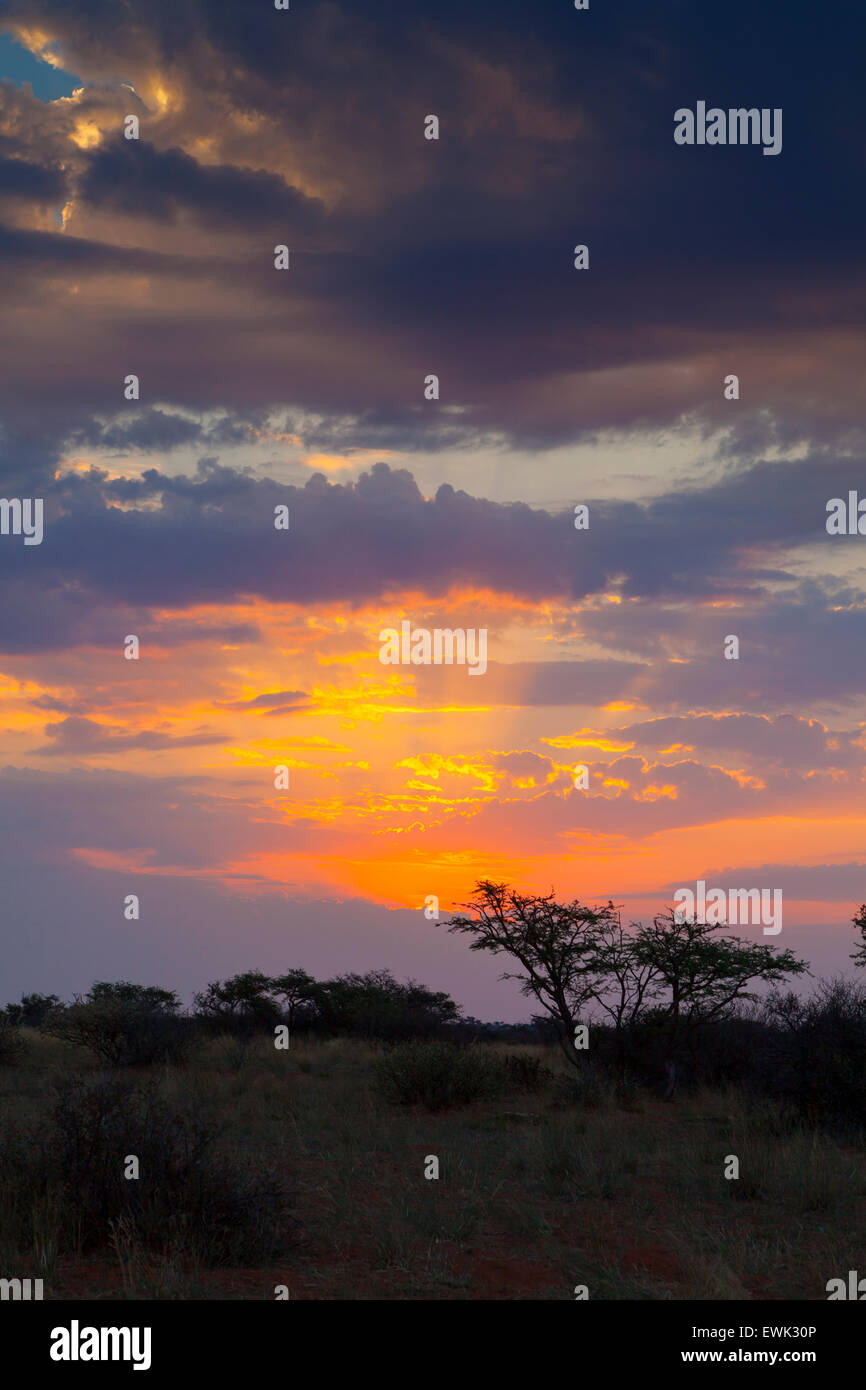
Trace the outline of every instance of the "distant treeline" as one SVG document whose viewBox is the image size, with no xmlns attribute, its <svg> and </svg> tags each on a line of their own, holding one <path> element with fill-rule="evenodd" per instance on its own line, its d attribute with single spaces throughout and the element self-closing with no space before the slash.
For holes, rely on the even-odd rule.
<svg viewBox="0 0 866 1390">
<path fill-rule="evenodd" d="M 722 924 L 669 911 L 626 931 L 612 903 L 600 908 L 520 893 L 484 879 L 477 886 L 470 916 L 452 916 L 448 930 L 469 936 L 471 949 L 509 957 L 521 970 L 502 977 L 521 982 L 522 993 L 544 1009 L 525 1024 L 487 1023 L 465 1016 L 451 997 L 412 980 L 401 982 L 387 969 L 344 974 L 321 982 L 301 968 L 271 977 L 256 969 L 209 983 L 186 1012 L 174 990 L 126 982 L 98 982 L 67 1005 L 53 995 L 29 994 L 0 1012 L 0 1062 L 14 1061 L 21 1048 L 21 1027 L 29 1025 L 92 1052 L 103 1064 L 129 1066 L 184 1062 L 195 1044 L 210 1035 L 229 1035 L 243 1042 L 268 1033 L 326 1038 L 350 1037 L 387 1045 L 443 1042 L 465 1047 L 486 1042 L 556 1043 L 572 1069 L 574 1084 L 585 1089 L 587 1076 L 605 1074 L 617 1087 L 653 1086 L 669 1100 L 681 1086 L 733 1084 L 788 1102 L 810 1117 L 866 1125 L 866 987 L 844 979 L 820 983 L 808 998 L 785 988 L 790 978 L 807 973 L 809 965 L 791 952 L 729 935 Z M 860 937 L 851 956 L 857 966 L 866 965 L 866 907 L 852 919 Z M 770 989 L 762 998 L 752 990 L 759 982 Z"/>
<path fill-rule="evenodd" d="M 172 1020 L 178 1037 L 195 1032 L 250 1037 L 286 1024 L 292 1033 L 328 1037 L 353 1037 L 384 1042 L 447 1037 L 458 1041 L 505 1040 L 516 1042 L 545 1041 L 551 1034 L 547 1019 L 528 1023 L 484 1022 L 464 1014 L 448 993 L 436 992 L 413 980 L 400 982 L 386 969 L 346 974 L 321 982 L 299 968 L 273 977 L 258 970 L 248 971 L 222 981 L 214 981 L 194 996 L 193 1009 L 185 1011 L 175 990 L 126 982 L 96 982 L 88 992 L 67 1005 L 55 995 L 27 994 L 0 1012 L 6 1027 L 34 1027 L 90 1047 L 101 1038 L 104 1061 L 136 1061 L 135 1035 L 140 1032 L 142 1048 L 148 1032 L 170 1037 Z"/>
<path fill-rule="evenodd" d="M 524 1024 L 488 1023 L 462 1015 L 455 1001 L 414 981 L 401 983 L 387 969 L 320 981 L 296 969 L 276 978 L 255 970 L 209 984 L 186 1012 L 174 990 L 125 982 L 98 982 L 68 1005 L 54 995 L 28 994 L 0 1011 L 0 1062 L 14 1062 L 22 1048 L 22 1027 L 35 1028 L 90 1051 L 103 1065 L 124 1066 L 186 1063 L 194 1046 L 211 1035 L 228 1035 L 246 1043 L 288 1024 L 291 1036 L 356 1038 L 387 1045 L 436 1040 L 462 1048 L 490 1042 L 555 1045 L 562 1040 L 556 1020 L 541 1014 Z M 731 1084 L 787 1102 L 810 1120 L 866 1125 L 866 989 L 857 982 L 841 979 L 820 983 L 809 997 L 774 991 L 761 1001 L 742 1001 L 725 1016 L 713 1018 L 690 1030 L 678 1050 L 679 1086 Z M 606 1077 L 622 1089 L 647 1088 L 663 1095 L 670 1040 L 669 1012 L 659 1007 L 644 1011 L 638 1021 L 617 1028 L 601 1021 L 587 1025 L 587 1046 L 577 1053 L 576 1095 L 592 1078 Z"/>
</svg>

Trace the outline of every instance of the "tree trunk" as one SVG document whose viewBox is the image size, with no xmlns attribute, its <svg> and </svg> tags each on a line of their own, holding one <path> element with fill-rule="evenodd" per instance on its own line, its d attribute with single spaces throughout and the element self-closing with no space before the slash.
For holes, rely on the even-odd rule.
<svg viewBox="0 0 866 1390">
<path fill-rule="evenodd" d="M 570 1065 L 580 1070 L 584 1064 L 578 1058 L 576 1054 L 576 1050 L 573 1045 L 573 1034 L 567 1034 L 561 1031 L 559 1034 L 559 1043 L 564 1054 Z"/>
<path fill-rule="evenodd" d="M 677 1065 L 674 1059 L 669 1059 L 666 1064 L 666 1073 L 667 1083 L 663 1098 L 667 1101 L 672 1100 L 677 1084 Z"/>
</svg>

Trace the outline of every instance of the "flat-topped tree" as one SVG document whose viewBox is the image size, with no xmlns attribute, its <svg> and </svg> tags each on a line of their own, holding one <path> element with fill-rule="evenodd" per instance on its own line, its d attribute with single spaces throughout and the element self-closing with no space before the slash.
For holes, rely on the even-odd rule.
<svg viewBox="0 0 866 1390">
<path fill-rule="evenodd" d="M 301 1005 L 308 1004 L 314 999 L 317 984 L 316 980 L 303 969 L 295 968 L 280 976 L 271 978 L 269 982 L 269 993 L 281 1001 L 288 1026 L 290 1030 L 294 1025 L 296 1013 Z"/>
<path fill-rule="evenodd" d="M 175 991 L 156 986 L 144 986 L 128 981 L 111 982 L 107 981 L 96 981 L 91 987 L 86 997 L 86 1002 L 95 1003 L 104 1003 L 108 1002 L 128 1004 L 155 1011 L 176 1012 L 180 1006 L 180 999 Z"/>
<path fill-rule="evenodd" d="M 476 915 L 452 917 L 447 930 L 471 935 L 470 950 L 511 955 L 523 968 L 522 973 L 505 972 L 501 978 L 521 981 L 521 993 L 536 1000 L 557 1023 L 560 1044 L 571 1065 L 581 1066 L 574 1044 L 574 1034 L 583 1008 L 598 995 L 597 952 L 601 931 L 618 922 L 618 914 L 612 903 L 593 909 L 576 899 L 569 903 L 557 903 L 553 892 L 546 895 L 524 895 L 503 884 L 481 879 L 477 884 L 470 903 L 460 905 Z"/>
<path fill-rule="evenodd" d="M 279 1009 L 270 995 L 271 979 L 261 971 L 254 968 L 226 980 L 209 982 L 206 990 L 194 995 L 196 1012 L 216 1025 L 226 1024 L 230 1031 L 237 1029 L 255 1031 L 279 1021 Z"/>
<path fill-rule="evenodd" d="M 756 998 L 748 988 L 754 982 L 777 984 L 789 976 L 808 972 L 808 963 L 789 950 L 781 951 L 767 945 L 745 941 L 732 935 L 719 935 L 725 924 L 703 922 L 672 909 L 655 917 L 652 925 L 639 927 L 632 949 L 637 962 L 652 970 L 655 980 L 668 996 L 659 1011 L 665 1026 L 669 1096 L 677 1082 L 677 1059 L 681 1044 L 700 1028 L 731 1015 L 737 1002 Z"/>
</svg>

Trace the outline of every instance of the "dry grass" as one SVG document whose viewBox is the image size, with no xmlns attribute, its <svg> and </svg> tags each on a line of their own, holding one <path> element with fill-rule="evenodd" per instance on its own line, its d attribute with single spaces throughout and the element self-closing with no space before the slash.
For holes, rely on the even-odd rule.
<svg viewBox="0 0 866 1390">
<path fill-rule="evenodd" d="M 267 1241 L 279 1253 L 218 1269 L 192 1238 L 159 1249 L 142 1242 L 135 1224 L 118 1216 L 91 1250 L 76 1246 L 74 1210 L 58 1211 L 58 1189 L 32 1182 L 4 1187 L 0 1200 L 0 1274 L 44 1277 L 47 1297 L 273 1298 L 276 1283 L 288 1285 L 292 1299 L 573 1299 L 575 1285 L 587 1284 L 591 1299 L 824 1299 L 826 1280 L 862 1266 L 866 1238 L 866 1152 L 790 1122 L 776 1106 L 748 1104 L 739 1093 L 706 1092 L 667 1105 L 642 1095 L 619 1102 L 609 1085 L 588 1088 L 586 1104 L 562 1099 L 566 1064 L 553 1049 L 496 1049 L 538 1057 L 554 1076 L 531 1095 L 519 1090 L 440 1112 L 389 1104 L 376 1085 L 378 1048 L 354 1041 L 298 1043 L 281 1053 L 264 1037 L 241 1050 L 218 1040 L 202 1046 L 189 1067 L 148 1071 L 159 1098 L 174 1110 L 219 1127 L 218 1152 L 228 1163 L 280 1179 L 287 1203 Z M 97 1070 L 61 1042 L 30 1035 L 25 1063 L 0 1071 L 1 1134 L 33 1132 L 20 1159 L 39 1172 L 55 1084 L 63 1077 L 95 1078 Z M 739 1157 L 739 1180 L 723 1177 L 728 1155 Z M 429 1155 L 439 1158 L 439 1180 L 423 1177 Z"/>
</svg>

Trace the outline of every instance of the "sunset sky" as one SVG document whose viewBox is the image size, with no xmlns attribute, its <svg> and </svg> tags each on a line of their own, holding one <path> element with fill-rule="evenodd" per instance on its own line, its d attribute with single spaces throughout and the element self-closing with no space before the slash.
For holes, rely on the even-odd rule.
<svg viewBox="0 0 866 1390">
<path fill-rule="evenodd" d="M 532 1011 L 499 971 L 446 932 L 448 912 L 483 876 L 570 898 L 621 903 L 626 920 L 645 919 L 694 882 L 784 890 L 784 930 L 772 943 L 804 953 L 817 976 L 851 969 L 852 913 L 866 895 L 866 536 L 828 536 L 827 501 L 866 491 L 862 63 L 865 20 L 854 6 L 821 25 L 813 5 L 761 5 L 501 3 L 293 0 L 289 11 L 225 0 L 10 0 L 0 5 L 0 459 L 4 498 L 44 498 L 43 544 L 0 535 L 0 791 L 5 1001 L 33 989 L 68 996 L 102 977 L 192 989 L 241 969 L 305 967 L 317 976 L 384 966 L 449 992 L 475 1016 L 518 1019 Z M 783 109 L 784 149 L 677 147 L 673 111 L 697 104 Z M 381 665 L 379 632 L 406 619 L 415 627 L 488 629 L 488 670 Z M 141 895 L 141 921 L 123 920 L 128 893 Z M 435 893 L 443 916 L 438 929 L 421 910 Z M 274 269 L 275 245 L 291 248 L 291 270 Z M 126 635 L 140 638 L 140 660 L 123 659 Z M 574 270 L 575 245 L 589 246 L 589 270 Z M 140 400 L 124 400 L 126 375 L 139 376 Z M 723 658 L 727 635 L 740 637 L 740 660 Z M 139 116 L 140 139 L 123 139 L 126 116 Z M 278 764 L 290 766 L 290 789 L 273 788 Z M 439 116 L 439 141 L 423 138 L 428 114 Z M 274 529 L 276 506 L 289 506 L 289 531 Z M 440 399 L 424 400 L 427 375 L 439 376 Z M 590 507 L 589 529 L 574 529 L 576 505 Z M 589 790 L 573 788 L 577 765 L 589 767 Z M 725 399 L 724 379 L 734 373 L 741 398 Z"/>
</svg>

